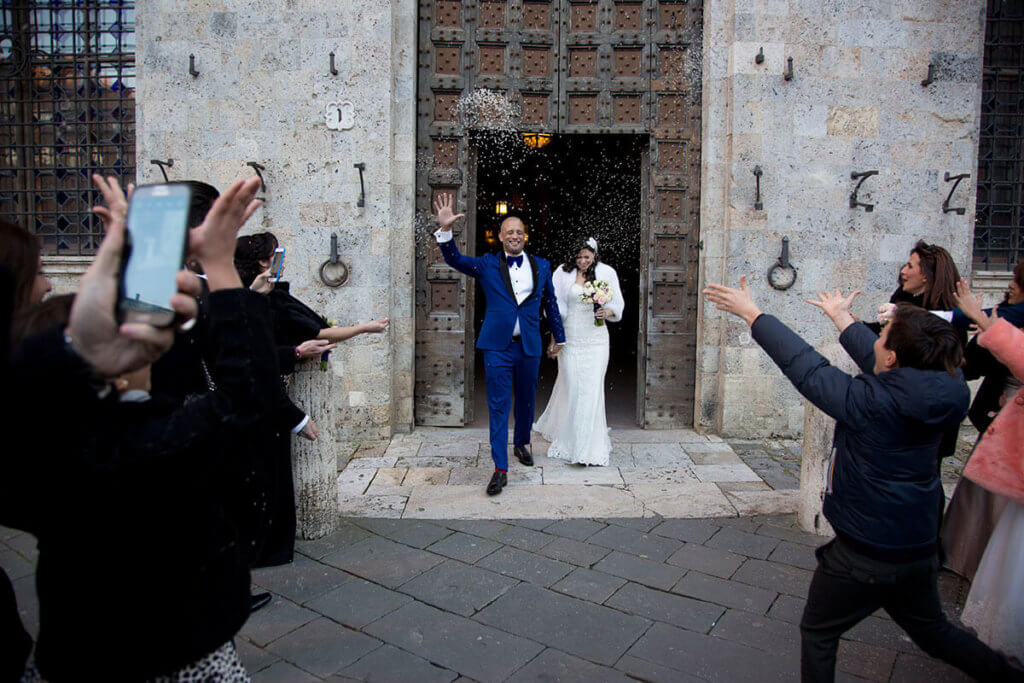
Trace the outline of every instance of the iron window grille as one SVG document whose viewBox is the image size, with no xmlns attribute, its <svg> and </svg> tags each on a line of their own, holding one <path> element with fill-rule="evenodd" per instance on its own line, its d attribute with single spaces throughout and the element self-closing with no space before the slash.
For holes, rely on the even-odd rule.
<svg viewBox="0 0 1024 683">
<path fill-rule="evenodd" d="M 91 184 L 92 173 L 117 176 L 123 185 L 135 179 L 134 91 L 135 85 L 134 1 L 128 0 L 0 0 L 0 217 L 27 227 L 40 237 L 45 255 L 80 255 L 94 253 L 102 236 L 102 224 L 90 209 L 99 199 Z"/>
<path fill-rule="evenodd" d="M 1024 86 L 1024 1 L 988 0 L 982 83 L 982 102 L 977 189 L 976 220 L 974 238 L 974 268 L 980 270 L 1009 271 L 1024 257 L 1024 236 L 1021 231 L 1024 220 Z"/>
</svg>

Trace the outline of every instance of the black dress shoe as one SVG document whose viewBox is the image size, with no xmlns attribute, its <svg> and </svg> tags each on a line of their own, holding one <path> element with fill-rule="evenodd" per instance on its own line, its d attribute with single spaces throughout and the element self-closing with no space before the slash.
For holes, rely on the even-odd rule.
<svg viewBox="0 0 1024 683">
<path fill-rule="evenodd" d="M 487 494 L 492 496 L 501 493 L 503 487 L 507 485 L 507 474 L 496 470 L 492 476 L 486 490 Z"/>
<path fill-rule="evenodd" d="M 250 614 L 257 611 L 271 602 L 273 596 L 268 592 L 263 592 L 250 595 Z"/>
<path fill-rule="evenodd" d="M 532 455 L 530 452 L 530 446 L 529 444 L 521 446 L 514 446 L 514 452 L 516 456 L 524 466 L 534 466 L 534 461 Z"/>
</svg>

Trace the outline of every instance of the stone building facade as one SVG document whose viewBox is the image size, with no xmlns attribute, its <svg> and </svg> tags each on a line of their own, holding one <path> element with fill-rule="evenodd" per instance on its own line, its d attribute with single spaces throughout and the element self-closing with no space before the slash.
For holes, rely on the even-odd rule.
<svg viewBox="0 0 1024 683">
<path fill-rule="evenodd" d="M 967 207 L 964 215 L 941 211 L 950 187 L 943 174 L 977 173 L 985 3 L 981 0 L 704 0 L 703 10 L 698 291 L 706 282 L 736 283 L 745 272 L 762 307 L 792 324 L 815 345 L 834 336 L 828 320 L 802 301 L 823 288 L 863 289 L 857 310 L 867 316 L 895 287 L 896 272 L 917 238 L 947 247 L 964 273 L 970 272 L 975 198 L 973 179 L 962 182 L 952 201 Z M 331 373 L 338 398 L 332 431 L 338 440 L 377 439 L 415 427 L 415 252 L 425 233 L 416 229 L 418 4 L 412 0 L 344 0 L 338 3 L 262 0 L 151 0 L 136 7 L 138 182 L 154 182 L 161 176 L 146 160 L 174 158 L 173 179 L 205 179 L 221 187 L 253 172 L 248 161 L 263 166 L 266 203 L 246 230 L 271 230 L 287 248 L 287 276 L 296 294 L 329 317 L 347 323 L 388 316 L 392 326 L 386 335 L 353 339 L 332 354 Z M 738 323 L 701 304 L 698 308 L 694 427 L 737 438 L 797 434 L 803 426 L 803 402 Z M 318 268 L 329 256 L 332 233 L 351 274 L 347 284 L 333 289 L 320 282 Z M 771 288 L 765 275 L 778 258 L 785 235 L 798 278 L 785 291 Z M 82 260 L 50 258 L 46 266 L 69 287 Z M 854 172 L 878 171 L 860 186 L 858 199 L 874 209 L 850 208 Z M 761 209 L 755 209 L 755 166 L 760 167 Z M 191 54 L 199 76 L 188 73 Z M 995 290 L 1003 280 L 989 276 Z"/>
</svg>

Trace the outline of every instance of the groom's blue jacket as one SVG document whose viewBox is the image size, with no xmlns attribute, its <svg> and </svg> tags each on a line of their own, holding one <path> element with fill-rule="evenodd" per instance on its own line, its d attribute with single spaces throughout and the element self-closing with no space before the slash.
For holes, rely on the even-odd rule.
<svg viewBox="0 0 1024 683">
<path fill-rule="evenodd" d="M 534 284 L 533 293 L 518 305 L 514 294 L 504 252 L 476 257 L 466 256 L 460 253 L 454 239 L 439 244 L 445 262 L 458 271 L 478 279 L 485 293 L 486 311 L 482 326 L 476 341 L 476 347 L 482 350 L 504 351 L 509 345 L 517 318 L 519 322 L 524 355 L 539 356 L 543 353 L 540 329 L 540 313 L 542 304 L 556 342 L 561 344 L 566 341 L 551 278 L 551 266 L 547 260 L 526 253 L 526 258 L 531 267 Z"/>
</svg>

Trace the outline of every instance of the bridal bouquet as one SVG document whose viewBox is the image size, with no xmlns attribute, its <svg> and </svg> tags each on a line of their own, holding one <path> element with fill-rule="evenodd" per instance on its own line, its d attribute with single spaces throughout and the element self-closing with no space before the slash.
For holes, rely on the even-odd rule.
<svg viewBox="0 0 1024 683">
<path fill-rule="evenodd" d="M 583 292 L 580 296 L 581 302 L 593 304 L 595 312 L 607 303 L 612 299 L 613 292 L 608 282 L 602 280 L 588 281 L 583 287 Z M 595 317 L 594 326 L 604 326 L 604 320 Z"/>
</svg>

